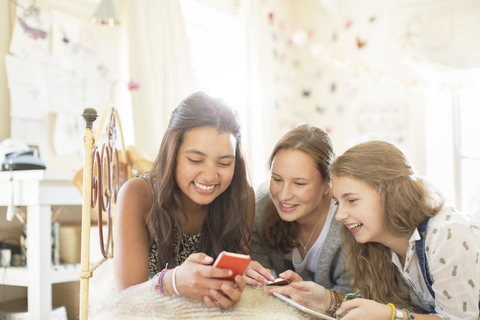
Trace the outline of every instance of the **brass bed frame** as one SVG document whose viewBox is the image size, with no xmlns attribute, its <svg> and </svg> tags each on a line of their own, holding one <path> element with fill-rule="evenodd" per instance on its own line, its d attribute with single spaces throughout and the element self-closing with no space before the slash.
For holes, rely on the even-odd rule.
<svg viewBox="0 0 480 320">
<path fill-rule="evenodd" d="M 125 147 L 119 114 L 113 104 L 109 103 L 103 110 L 95 137 L 92 129 L 93 123 L 99 116 L 94 108 L 86 108 L 82 115 L 86 123 L 86 129 L 84 135 L 84 142 L 85 156 L 83 172 L 83 194 L 81 236 L 81 270 L 78 275 L 80 279 L 80 320 L 88 319 L 89 293 L 89 279 L 95 269 L 108 259 L 113 257 L 113 222 L 112 209 L 115 204 L 120 186 L 132 176 L 132 167 L 129 163 Z M 92 211 L 95 207 L 98 214 L 98 219 L 100 247 L 103 258 L 91 266 L 90 261 L 90 232 Z M 104 213 L 106 214 L 107 228 L 107 241 L 104 241 L 103 227 Z M 120 156 L 116 145 L 118 135 L 120 140 L 122 152 Z M 105 139 L 107 140 L 101 145 L 97 145 Z"/>
</svg>

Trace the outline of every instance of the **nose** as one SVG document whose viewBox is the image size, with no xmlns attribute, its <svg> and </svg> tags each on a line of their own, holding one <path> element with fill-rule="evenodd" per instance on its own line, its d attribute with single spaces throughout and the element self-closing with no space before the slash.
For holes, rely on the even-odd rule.
<svg viewBox="0 0 480 320">
<path fill-rule="evenodd" d="M 293 199 L 293 193 L 289 185 L 285 183 L 281 186 L 281 187 L 278 194 L 278 197 L 280 201 L 286 201 L 291 199 L 292 197 Z"/>
<path fill-rule="evenodd" d="M 206 164 L 204 168 L 202 176 L 204 176 L 203 177 L 207 183 L 214 182 L 217 176 L 217 168 L 215 164 Z"/>
<path fill-rule="evenodd" d="M 340 222 L 347 219 L 348 218 L 348 214 L 347 212 L 339 202 L 337 212 L 335 216 L 335 219 Z"/>
</svg>

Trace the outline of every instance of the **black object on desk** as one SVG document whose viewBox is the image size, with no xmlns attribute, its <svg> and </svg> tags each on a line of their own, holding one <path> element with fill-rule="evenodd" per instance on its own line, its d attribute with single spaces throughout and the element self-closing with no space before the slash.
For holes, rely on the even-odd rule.
<svg viewBox="0 0 480 320">
<path fill-rule="evenodd" d="M 2 171 L 28 170 L 33 170 L 46 169 L 46 165 L 44 161 L 42 161 L 39 157 L 35 157 L 33 149 L 28 151 L 26 151 L 11 153 L 5 155 L 5 159 L 2 163 Z"/>
</svg>

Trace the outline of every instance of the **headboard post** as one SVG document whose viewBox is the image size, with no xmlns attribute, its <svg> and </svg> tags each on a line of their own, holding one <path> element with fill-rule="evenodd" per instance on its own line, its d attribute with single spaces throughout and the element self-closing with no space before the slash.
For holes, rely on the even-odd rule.
<svg viewBox="0 0 480 320">
<path fill-rule="evenodd" d="M 86 108 L 82 115 L 86 123 L 86 127 L 84 135 L 84 140 L 85 158 L 83 176 L 83 194 L 82 217 L 81 256 L 81 272 L 79 273 L 80 281 L 80 320 L 88 319 L 88 306 L 89 278 L 91 277 L 90 264 L 90 234 L 91 218 L 92 174 L 92 170 L 93 156 L 92 152 L 95 142 L 94 135 L 92 129 L 93 123 L 98 116 L 97 111 L 92 108 Z"/>
</svg>

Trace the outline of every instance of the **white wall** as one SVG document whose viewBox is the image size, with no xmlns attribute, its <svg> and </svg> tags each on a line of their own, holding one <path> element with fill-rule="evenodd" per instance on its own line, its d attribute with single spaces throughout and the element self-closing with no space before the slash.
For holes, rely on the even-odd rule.
<svg viewBox="0 0 480 320">
<path fill-rule="evenodd" d="M 318 125 L 329 131 L 335 144 L 338 155 L 354 144 L 368 139 L 384 139 L 396 143 L 406 150 L 419 173 L 425 173 L 424 97 L 420 87 L 421 79 L 411 70 L 398 62 L 398 54 L 390 24 L 394 8 L 392 2 L 376 0 L 336 1 L 336 12 L 328 11 L 319 0 L 297 0 L 289 1 L 286 13 L 270 3 L 272 12 L 276 19 L 270 31 L 283 41 L 289 37 L 293 42 L 286 46 L 282 45 L 279 40 L 272 40 L 272 59 L 277 62 L 274 78 L 277 99 L 272 118 L 276 123 L 275 133 L 278 138 L 292 128 L 303 123 L 309 123 Z M 283 30 L 277 25 L 279 19 L 287 19 L 287 25 Z M 357 45 L 357 37 L 366 43 L 360 50 Z"/>
</svg>

